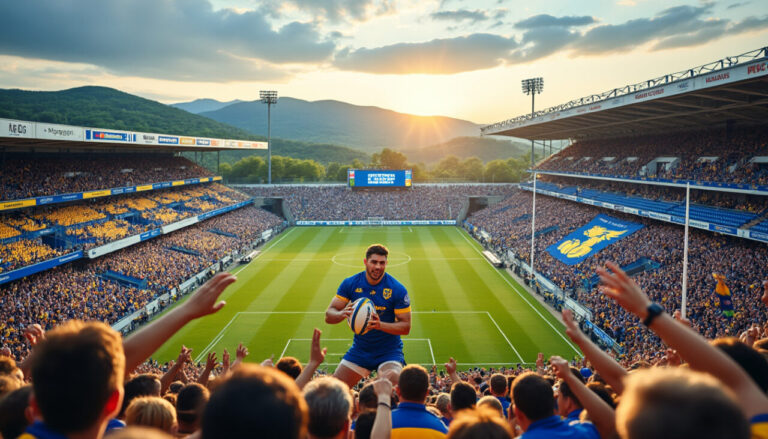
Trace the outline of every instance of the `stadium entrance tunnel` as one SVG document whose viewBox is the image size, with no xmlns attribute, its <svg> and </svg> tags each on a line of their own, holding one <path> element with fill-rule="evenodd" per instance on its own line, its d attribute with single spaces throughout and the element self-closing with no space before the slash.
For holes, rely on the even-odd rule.
<svg viewBox="0 0 768 439">
<path fill-rule="evenodd" d="M 473 213 L 477 211 L 482 210 L 499 202 L 504 198 L 501 196 L 469 196 L 468 199 L 468 205 L 467 210 L 464 217 L 469 217 Z"/>
<path fill-rule="evenodd" d="M 254 197 L 255 205 L 276 215 L 289 221 L 291 221 L 290 214 L 287 210 L 287 207 L 284 207 L 283 198 L 279 197 Z"/>
</svg>

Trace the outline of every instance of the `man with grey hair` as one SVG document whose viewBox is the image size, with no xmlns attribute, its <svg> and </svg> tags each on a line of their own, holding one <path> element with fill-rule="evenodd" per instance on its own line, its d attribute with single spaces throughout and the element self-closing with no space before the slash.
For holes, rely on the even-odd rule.
<svg viewBox="0 0 768 439">
<path fill-rule="evenodd" d="M 349 430 L 352 407 L 352 399 L 349 392 L 349 388 L 341 381 L 332 377 L 324 377 L 312 381 L 304 387 L 304 397 L 309 409 L 309 439 L 318 439 L 346 438 Z"/>
<path fill-rule="evenodd" d="M 450 395 L 447 393 L 440 393 L 436 401 L 436 408 L 440 411 L 441 415 L 440 419 L 441 419 L 446 426 L 450 426 L 450 424 L 453 418 L 451 407 Z"/>
</svg>

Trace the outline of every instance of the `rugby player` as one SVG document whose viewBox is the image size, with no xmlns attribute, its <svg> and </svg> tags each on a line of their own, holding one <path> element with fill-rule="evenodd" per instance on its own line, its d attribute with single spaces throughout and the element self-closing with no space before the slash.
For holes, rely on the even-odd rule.
<svg viewBox="0 0 768 439">
<path fill-rule="evenodd" d="M 372 301 L 376 310 L 368 325 L 369 330 L 361 335 L 355 335 L 352 347 L 347 351 L 333 375 L 351 387 L 367 376 L 374 370 L 378 371 L 379 376 L 389 379 L 393 384 L 397 384 L 400 372 L 405 364 L 402 341 L 400 336 L 409 334 L 411 327 L 411 312 L 410 301 L 406 288 L 392 276 L 385 272 L 389 253 L 386 247 L 380 244 L 373 244 L 367 248 L 364 261 L 365 270 L 344 280 L 339 287 L 337 293 L 326 310 L 325 321 L 330 324 L 337 324 L 352 315 L 352 304 L 355 300 L 365 297 Z"/>
</svg>

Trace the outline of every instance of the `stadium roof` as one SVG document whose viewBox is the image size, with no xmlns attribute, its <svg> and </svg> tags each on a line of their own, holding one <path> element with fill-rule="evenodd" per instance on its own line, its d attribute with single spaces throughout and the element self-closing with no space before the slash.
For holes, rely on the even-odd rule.
<svg viewBox="0 0 768 439">
<path fill-rule="evenodd" d="M 30 149 L 52 151 L 91 150 L 137 151 L 148 152 L 243 150 L 267 149 L 267 143 L 247 140 L 223 139 L 127 131 L 98 128 L 93 128 L 4 119 L 0 119 L 0 149 L 7 151 L 26 151 Z"/>
<path fill-rule="evenodd" d="M 765 124 L 768 119 L 768 46 L 738 56 L 725 58 L 705 65 L 578 99 L 553 107 L 486 126 L 481 129 L 482 135 L 500 135 L 539 140 L 600 137 L 614 137 L 709 127 L 731 121 L 747 124 Z"/>
</svg>

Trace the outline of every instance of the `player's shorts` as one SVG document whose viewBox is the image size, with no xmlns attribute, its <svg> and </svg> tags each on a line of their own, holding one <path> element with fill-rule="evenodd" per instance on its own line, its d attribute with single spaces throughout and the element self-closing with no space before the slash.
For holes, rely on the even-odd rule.
<svg viewBox="0 0 768 439">
<path fill-rule="evenodd" d="M 385 352 L 371 353 L 363 351 L 353 346 L 347 352 L 344 356 L 340 364 L 346 366 L 362 376 L 368 376 L 371 371 L 379 369 L 377 368 L 386 363 L 399 363 L 401 366 L 406 364 L 403 353 L 401 349 Z"/>
</svg>

